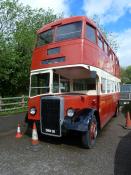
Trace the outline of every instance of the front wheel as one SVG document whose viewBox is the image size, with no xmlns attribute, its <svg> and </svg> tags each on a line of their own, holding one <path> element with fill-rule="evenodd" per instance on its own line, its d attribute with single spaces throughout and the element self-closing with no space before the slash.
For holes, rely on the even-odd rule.
<svg viewBox="0 0 131 175">
<path fill-rule="evenodd" d="M 98 133 L 97 122 L 95 116 L 92 116 L 94 117 L 90 120 L 88 130 L 84 133 L 82 135 L 82 145 L 86 148 L 90 149 L 94 147 L 96 141 L 97 133 Z"/>
</svg>

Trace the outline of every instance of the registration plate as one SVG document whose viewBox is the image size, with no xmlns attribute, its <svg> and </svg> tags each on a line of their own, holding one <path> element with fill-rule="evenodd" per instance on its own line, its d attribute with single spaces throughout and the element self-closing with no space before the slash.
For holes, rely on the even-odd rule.
<svg viewBox="0 0 131 175">
<path fill-rule="evenodd" d="M 48 133 L 56 134 L 54 133 L 56 133 L 55 130 L 47 129 L 44 130 Z"/>
</svg>

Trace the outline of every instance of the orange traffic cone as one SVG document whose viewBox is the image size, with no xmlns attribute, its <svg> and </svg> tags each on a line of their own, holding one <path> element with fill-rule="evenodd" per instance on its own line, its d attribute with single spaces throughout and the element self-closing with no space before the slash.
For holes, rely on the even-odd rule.
<svg viewBox="0 0 131 175">
<path fill-rule="evenodd" d="M 127 112 L 126 117 L 126 123 L 125 128 L 130 129 L 131 129 L 131 121 L 130 114 L 131 113 Z"/>
<path fill-rule="evenodd" d="M 18 123 L 17 131 L 16 134 L 16 138 L 21 138 L 22 136 L 20 127 L 20 123 Z"/>
<path fill-rule="evenodd" d="M 38 135 L 36 125 L 34 121 L 33 125 L 32 134 L 32 145 L 36 145 L 39 144 L 38 137 Z"/>
</svg>

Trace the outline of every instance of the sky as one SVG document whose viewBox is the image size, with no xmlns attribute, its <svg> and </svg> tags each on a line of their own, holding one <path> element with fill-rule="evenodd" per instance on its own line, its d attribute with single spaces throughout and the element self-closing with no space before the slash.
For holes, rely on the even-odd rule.
<svg viewBox="0 0 131 175">
<path fill-rule="evenodd" d="M 53 9 L 55 13 L 62 13 L 63 11 L 64 17 L 75 16 L 83 16 L 92 17 L 95 15 L 99 16 L 100 22 L 104 27 L 107 32 L 113 32 L 119 44 L 119 48 L 117 52 L 117 56 L 119 57 L 120 65 L 124 67 L 131 65 L 131 0 L 18 0 L 25 5 L 29 5 L 33 8 L 42 8 L 46 10 L 49 8 Z"/>
</svg>

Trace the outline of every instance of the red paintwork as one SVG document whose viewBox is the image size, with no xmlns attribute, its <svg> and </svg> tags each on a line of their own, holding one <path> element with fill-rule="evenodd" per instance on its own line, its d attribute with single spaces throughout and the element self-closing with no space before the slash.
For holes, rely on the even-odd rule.
<svg viewBox="0 0 131 175">
<path fill-rule="evenodd" d="M 70 17 L 72 18 L 63 19 L 46 25 L 37 32 L 38 33 L 45 31 L 49 29 L 53 26 L 60 24 L 64 24 L 82 20 L 83 21 L 82 38 L 80 39 L 71 39 L 63 41 L 58 42 L 54 42 L 50 44 L 36 48 L 35 48 L 33 53 L 32 60 L 31 70 L 43 69 L 44 68 L 63 66 L 67 65 L 82 64 L 90 65 L 101 69 L 106 71 L 119 78 L 120 74 L 119 69 L 119 64 L 116 64 L 116 61 L 118 61 L 117 57 L 113 60 L 109 58 L 109 56 L 95 44 L 92 43 L 85 38 L 85 26 L 87 22 L 95 27 L 96 27 L 94 23 L 85 17 Z M 111 94 L 108 94 L 99 96 L 77 95 L 61 95 L 64 99 L 64 113 L 66 117 L 66 112 L 68 108 L 80 109 L 87 108 L 93 108 L 97 110 L 99 114 L 100 118 L 100 122 L 101 128 L 105 125 L 110 118 L 115 114 L 115 112 L 119 98 L 119 93 L 115 93 Z M 40 120 L 40 97 L 38 96 L 33 98 L 29 98 L 28 106 L 30 108 L 35 106 L 37 109 L 37 113 L 35 116 L 31 116 L 28 111 L 28 119 L 31 120 Z M 42 60 L 47 59 L 59 57 L 63 57 L 64 55 L 66 59 L 65 62 L 58 63 L 45 65 L 41 63 Z M 47 55 L 47 49 L 51 48 L 55 48 L 53 47 L 60 47 L 60 53 L 58 54 L 51 55 Z"/>
<path fill-rule="evenodd" d="M 34 120 L 40 120 L 40 96 L 36 96 L 38 97 L 30 98 L 29 97 L 28 104 L 28 119 L 31 120 L 29 119 Z M 30 115 L 29 111 L 31 107 L 36 107 L 37 111 L 36 115 L 34 116 Z"/>
<path fill-rule="evenodd" d="M 115 114 L 117 105 L 118 105 L 119 95 L 119 93 L 115 93 L 111 94 L 108 94 L 99 96 L 99 111 L 98 109 L 99 113 L 101 126 L 102 128 L 114 114 Z"/>
<path fill-rule="evenodd" d="M 89 108 L 87 107 L 93 108 L 97 108 L 97 104 L 92 101 L 94 100 L 98 100 L 95 98 L 97 98 L 96 96 L 92 96 L 78 95 L 72 95 L 74 96 L 70 95 L 58 95 L 64 98 L 64 113 L 66 116 L 66 112 L 68 108 L 78 109 Z M 40 96 L 39 96 L 29 99 L 28 105 L 31 109 L 31 107 L 36 107 L 37 109 L 37 115 L 36 113 L 35 118 L 33 117 L 35 116 L 33 116 L 28 113 L 28 115 L 29 119 L 36 120 L 40 120 Z"/>
<path fill-rule="evenodd" d="M 69 65 L 76 64 L 86 64 L 100 68 L 118 77 L 119 77 L 119 65 L 116 65 L 116 60 L 118 61 L 117 57 L 113 60 L 109 58 L 106 53 L 95 44 L 87 40 L 85 36 L 85 27 L 86 23 L 88 23 L 92 25 L 96 28 L 95 24 L 91 21 L 85 17 L 81 16 L 83 17 L 73 17 L 61 20 L 55 21 L 57 22 L 51 23 L 46 25 L 37 32 L 38 33 L 42 32 L 51 28 L 51 27 L 61 23 L 62 24 L 70 23 L 71 22 L 83 20 L 82 38 L 80 39 L 69 39 L 64 41 L 54 42 L 44 46 L 38 47 L 40 48 L 35 48 L 33 53 L 32 60 L 31 70 L 34 70 L 39 69 L 52 67 Z M 45 65 L 44 66 L 41 62 L 42 60 L 54 58 L 59 57 L 63 57 L 61 56 L 66 56 L 66 61 L 61 63 Z M 55 47 L 60 47 L 60 53 L 58 54 L 51 55 L 47 55 L 47 49 L 53 48 Z"/>
<path fill-rule="evenodd" d="M 66 116 L 67 109 L 72 108 L 78 110 L 85 108 L 92 108 L 97 110 L 98 112 L 99 110 L 100 120 L 101 128 L 105 125 L 110 118 L 115 114 L 116 106 L 117 108 L 117 103 L 119 98 L 119 94 L 112 94 L 108 95 L 95 96 L 79 95 L 58 95 L 64 98 L 64 116 Z M 33 120 L 40 120 L 40 96 L 39 96 L 31 99 L 29 99 L 28 105 L 30 108 L 35 107 L 37 108 L 37 112 L 35 116 L 30 115 L 29 111 L 28 114 L 28 119 Z"/>
</svg>

